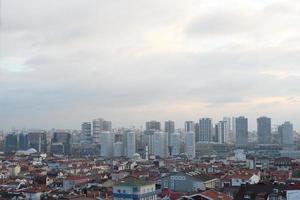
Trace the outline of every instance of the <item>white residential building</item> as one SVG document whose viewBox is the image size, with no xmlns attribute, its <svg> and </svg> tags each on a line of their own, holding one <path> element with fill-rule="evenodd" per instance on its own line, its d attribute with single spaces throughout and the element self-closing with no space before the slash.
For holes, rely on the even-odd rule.
<svg viewBox="0 0 300 200">
<path fill-rule="evenodd" d="M 185 146 L 185 150 L 187 154 L 190 158 L 195 158 L 195 133 L 193 132 L 188 132 L 187 134 L 186 132 Z"/>
</svg>

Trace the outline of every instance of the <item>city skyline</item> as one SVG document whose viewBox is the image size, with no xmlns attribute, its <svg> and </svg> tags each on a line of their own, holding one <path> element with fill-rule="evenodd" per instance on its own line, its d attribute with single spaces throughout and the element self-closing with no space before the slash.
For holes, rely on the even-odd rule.
<svg viewBox="0 0 300 200">
<path fill-rule="evenodd" d="M 249 130 L 256 130 L 256 117 L 267 116 L 272 118 L 272 125 L 279 125 L 286 121 L 292 121 L 295 130 L 300 130 L 300 90 L 299 25 L 300 3 L 294 0 L 284 2 L 255 0 L 237 1 L 229 0 L 225 3 L 216 0 L 164 1 L 155 0 L 150 2 L 133 0 L 113 2 L 76 0 L 68 1 L 44 1 L 30 0 L 23 4 L 13 0 L 2 0 L 0 18 L 0 129 L 21 128 L 66 128 L 79 129 L 81 122 L 101 116 L 113 121 L 115 127 L 141 126 L 146 121 L 153 119 L 161 121 L 172 120 L 182 128 L 186 120 L 198 121 L 202 117 L 209 117 L 219 121 L 225 116 L 246 116 L 249 120 Z"/>
<path fill-rule="evenodd" d="M 121 126 L 115 125 L 112 120 L 105 120 L 100 117 L 83 121 L 75 128 L 63 128 L 55 127 L 49 128 L 23 127 L 19 128 L 13 127 L 6 129 L 0 129 L 0 132 L 7 133 L 17 131 L 17 132 L 28 131 L 58 130 L 76 130 L 89 133 L 94 136 L 98 136 L 102 132 L 115 130 L 122 129 L 129 129 L 143 130 L 149 133 L 152 133 L 156 131 L 163 131 L 166 133 L 176 133 L 177 131 L 190 132 L 194 132 L 200 134 L 197 136 L 196 134 L 195 139 L 198 141 L 212 141 L 215 139 L 211 136 L 216 133 L 214 132 L 216 127 L 222 125 L 219 123 L 227 123 L 223 128 L 226 134 L 236 134 L 237 119 L 239 121 L 241 118 L 246 120 L 247 128 L 245 128 L 246 132 L 256 132 L 258 135 L 259 123 L 259 119 L 263 118 L 267 118 L 271 120 L 271 133 L 277 132 L 279 128 L 286 124 L 291 124 L 293 128 L 295 125 L 292 121 L 286 120 L 276 123 L 274 123 L 272 117 L 266 116 L 260 116 L 252 120 L 255 121 L 255 127 L 252 129 L 249 128 L 249 119 L 247 116 L 239 115 L 240 116 L 225 117 L 221 120 L 206 117 L 202 118 L 198 118 L 198 120 L 186 120 L 183 122 L 178 123 L 170 119 L 166 120 L 148 120 L 137 126 L 133 125 L 129 126 Z M 209 126 L 205 125 L 206 128 L 202 125 L 203 121 L 207 121 L 208 119 Z M 210 135 L 205 139 L 200 139 L 204 134 Z M 102 124 L 103 122 L 102 128 L 99 129 L 99 119 Z M 298 132 L 298 129 L 292 129 L 296 132 Z M 191 126 L 188 129 L 187 126 Z"/>
</svg>

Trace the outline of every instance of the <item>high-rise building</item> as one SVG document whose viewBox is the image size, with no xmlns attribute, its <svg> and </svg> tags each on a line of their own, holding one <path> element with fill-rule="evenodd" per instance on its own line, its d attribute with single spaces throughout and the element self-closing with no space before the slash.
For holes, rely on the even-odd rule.
<svg viewBox="0 0 300 200">
<path fill-rule="evenodd" d="M 185 121 L 185 133 L 190 132 L 195 132 L 195 126 L 193 121 Z"/>
<path fill-rule="evenodd" d="M 232 143 L 235 143 L 236 141 L 236 118 L 234 117 L 232 117 L 232 133 L 231 137 L 232 139 Z"/>
<path fill-rule="evenodd" d="M 18 147 L 19 145 L 19 150 L 27 150 L 28 148 L 28 135 L 24 133 L 20 133 L 19 136 L 19 143 Z"/>
<path fill-rule="evenodd" d="M 216 124 L 215 129 L 215 142 L 222 144 L 224 144 L 226 140 L 226 136 L 228 135 L 226 127 L 227 122 L 225 121 L 218 121 L 220 122 Z"/>
<path fill-rule="evenodd" d="M 248 119 L 243 116 L 242 116 L 235 118 L 235 126 L 236 140 L 236 144 L 239 145 L 247 145 L 248 143 Z"/>
<path fill-rule="evenodd" d="M 159 121 L 155 121 L 154 120 L 146 122 L 146 131 L 152 131 L 150 130 L 155 131 L 160 131 L 161 129 L 161 123 Z"/>
<path fill-rule="evenodd" d="M 225 125 L 225 143 L 233 143 L 233 133 L 231 123 L 231 118 L 229 117 L 223 117 L 223 121 L 226 122 Z"/>
<path fill-rule="evenodd" d="M 168 146 L 170 146 L 171 134 L 175 132 L 175 122 L 170 120 L 166 121 L 165 122 L 165 127 L 164 125 L 165 131 L 168 135 Z"/>
<path fill-rule="evenodd" d="M 87 143 L 91 142 L 92 132 L 92 126 L 90 122 L 84 122 L 83 124 L 82 122 L 81 129 L 81 140 L 83 143 Z"/>
<path fill-rule="evenodd" d="M 15 153 L 18 149 L 18 135 L 14 133 L 11 133 L 5 136 L 4 147 L 4 152 L 8 154 Z"/>
<path fill-rule="evenodd" d="M 114 136 L 111 132 L 105 131 L 100 134 L 100 139 L 101 151 L 100 155 L 104 157 L 111 157 L 113 154 L 113 142 Z"/>
<path fill-rule="evenodd" d="M 196 138 L 200 138 L 198 139 L 200 140 L 195 142 L 205 143 L 208 143 L 212 141 L 212 134 L 213 130 L 212 119 L 210 118 L 201 118 L 199 121 L 199 137 Z"/>
<path fill-rule="evenodd" d="M 195 158 L 195 133 L 193 132 L 187 132 L 186 135 L 185 144 L 185 148 L 186 154 L 187 154 L 189 158 Z"/>
<path fill-rule="evenodd" d="M 112 123 L 113 122 L 109 121 L 104 120 L 103 123 L 103 131 L 112 131 Z"/>
<path fill-rule="evenodd" d="M 265 117 L 259 117 L 257 120 L 257 134 L 258 144 L 270 144 L 271 142 L 271 118 Z"/>
<path fill-rule="evenodd" d="M 127 131 L 125 132 L 124 143 L 124 152 L 126 157 L 128 158 L 132 158 L 136 152 L 136 133 L 133 131 Z"/>
<path fill-rule="evenodd" d="M 280 136 L 281 141 L 281 145 L 284 146 L 292 146 L 294 144 L 293 133 L 294 132 L 293 128 L 293 124 L 289 122 L 285 122 L 285 123 L 279 126 L 278 128 L 278 132 Z"/>
<path fill-rule="evenodd" d="M 165 120 L 165 125 L 164 129 L 165 127 L 165 132 L 170 133 L 174 133 L 175 131 L 175 122 L 170 120 L 166 121 Z"/>
<path fill-rule="evenodd" d="M 103 130 L 103 123 L 104 119 L 100 118 L 96 119 L 95 118 L 92 122 L 92 132 L 93 134 L 91 135 L 96 136 L 100 136 L 100 135 Z"/>
<path fill-rule="evenodd" d="M 112 123 L 111 121 L 107 121 L 101 118 L 97 118 L 99 119 L 94 119 L 92 123 L 92 127 L 93 127 L 92 131 L 93 135 L 92 138 L 93 136 L 93 142 L 98 143 L 100 142 L 100 135 L 103 131 L 107 131 L 111 132 L 112 130 Z"/>
<path fill-rule="evenodd" d="M 33 148 L 39 152 L 43 152 L 43 153 L 47 152 L 47 136 L 45 131 L 32 131 L 28 133 L 28 142 L 29 148 Z"/>
<path fill-rule="evenodd" d="M 200 141 L 200 130 L 199 123 L 196 123 L 195 126 L 195 141 L 198 142 Z"/>
<path fill-rule="evenodd" d="M 168 141 L 167 133 L 159 131 L 154 132 L 152 139 L 153 139 L 152 145 L 153 143 L 153 154 L 162 158 L 166 158 L 168 155 L 168 145 L 167 147 L 168 142 L 167 139 Z"/>
<path fill-rule="evenodd" d="M 170 146 L 171 150 L 170 155 L 172 156 L 177 155 L 181 154 L 180 153 L 181 142 L 180 133 L 175 132 L 177 133 L 172 133 L 171 135 Z"/>
<path fill-rule="evenodd" d="M 61 131 L 57 131 L 53 133 L 53 137 L 51 141 L 51 152 L 55 154 L 70 155 L 71 153 L 71 134 L 68 132 Z M 63 148 L 60 148 L 61 147 Z"/>
<path fill-rule="evenodd" d="M 124 155 L 123 147 L 123 143 L 120 141 L 118 141 L 114 143 L 113 146 L 113 156 L 116 157 L 120 157 Z"/>
</svg>

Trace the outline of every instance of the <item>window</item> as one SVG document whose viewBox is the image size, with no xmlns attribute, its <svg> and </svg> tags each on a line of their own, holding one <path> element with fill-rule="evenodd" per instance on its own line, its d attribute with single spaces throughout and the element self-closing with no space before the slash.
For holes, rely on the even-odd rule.
<svg viewBox="0 0 300 200">
<path fill-rule="evenodd" d="M 168 180 L 165 180 L 164 183 L 164 188 L 168 188 Z"/>
</svg>

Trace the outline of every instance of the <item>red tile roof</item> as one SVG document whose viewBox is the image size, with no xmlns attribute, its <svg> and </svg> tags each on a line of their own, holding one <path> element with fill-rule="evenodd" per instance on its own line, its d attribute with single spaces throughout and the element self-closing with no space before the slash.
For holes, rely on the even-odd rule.
<svg viewBox="0 0 300 200">
<path fill-rule="evenodd" d="M 233 200 L 233 198 L 225 194 L 212 189 L 210 190 L 208 190 L 201 193 L 199 195 L 210 200 L 220 200 L 218 199 L 227 200 Z"/>
</svg>

